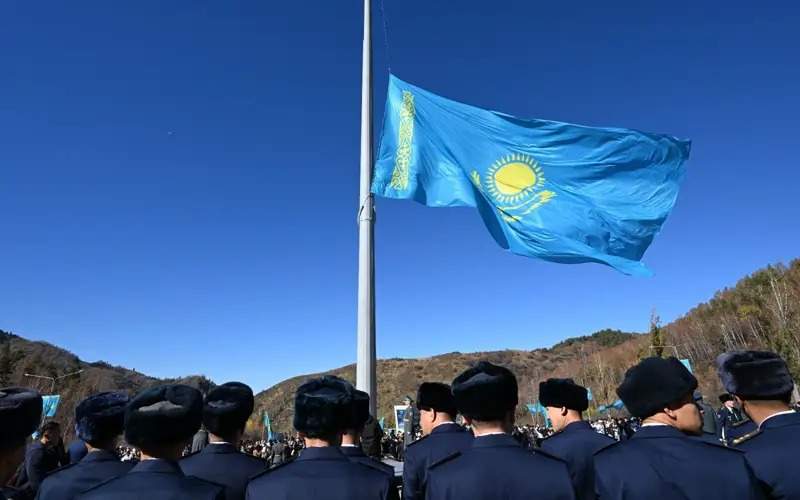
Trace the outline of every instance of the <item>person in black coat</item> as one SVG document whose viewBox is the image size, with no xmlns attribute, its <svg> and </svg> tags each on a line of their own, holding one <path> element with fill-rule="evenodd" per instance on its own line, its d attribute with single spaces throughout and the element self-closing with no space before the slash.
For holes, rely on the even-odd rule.
<svg viewBox="0 0 800 500">
<path fill-rule="evenodd" d="M 737 448 L 743 450 L 756 475 L 768 490 L 769 498 L 780 499 L 800 499 L 800 480 L 797 476 L 798 470 L 797 459 L 800 442 L 800 415 L 790 405 L 794 382 L 784 360 L 773 352 L 740 351 L 722 354 L 717 360 L 719 375 L 726 390 L 733 394 L 743 410 L 758 427 L 752 432 L 734 441 Z"/>
<path fill-rule="evenodd" d="M 588 422 L 583 421 L 582 414 L 588 407 L 588 389 L 576 384 L 572 379 L 561 379 L 551 378 L 539 384 L 539 401 L 546 409 L 552 426 L 555 433 L 542 441 L 541 446 L 543 450 L 566 461 L 579 500 L 592 500 L 596 498 L 594 490 L 594 469 L 593 456 L 597 451 L 616 442 L 611 438 L 596 432 Z"/>
<path fill-rule="evenodd" d="M 595 455 L 595 479 L 597 496 L 604 500 L 640 499 L 681 500 L 692 499 L 715 500 L 760 500 L 764 496 L 743 453 L 699 439 L 689 438 L 701 434 L 702 423 L 700 412 L 693 399 L 693 392 L 697 387 L 697 380 L 679 360 L 673 357 L 666 359 L 653 357 L 645 359 L 627 371 L 617 393 L 630 413 L 644 420 L 641 427 L 630 440 L 604 448 Z"/>
<path fill-rule="evenodd" d="M 125 438 L 127 443 L 141 450 L 141 461 L 125 474 L 94 487 L 75 497 L 82 500 L 224 500 L 224 487 L 200 479 L 184 475 L 177 462 L 183 450 L 191 441 L 192 437 L 199 428 L 202 420 L 203 404 L 201 392 L 186 385 L 168 384 L 147 389 L 139 393 L 128 405 L 125 412 Z"/>
<path fill-rule="evenodd" d="M 69 458 L 64 448 L 60 423 L 53 421 L 49 421 L 43 425 L 39 432 L 40 438 L 29 446 L 25 457 L 24 480 L 19 486 L 20 489 L 26 491 L 28 495 L 35 496 L 42 482 L 46 476 L 60 467 L 69 464 Z"/>
<path fill-rule="evenodd" d="M 340 450 L 343 432 L 350 423 L 352 398 L 354 390 L 351 384 L 337 377 L 327 376 L 305 382 L 297 389 L 294 406 L 294 426 L 305 443 L 305 447 L 294 461 L 273 468 L 254 477 L 247 486 L 246 500 L 284 500 L 307 499 L 342 500 L 390 500 L 398 498 L 388 475 L 370 466 L 349 460 Z"/>
<path fill-rule="evenodd" d="M 254 409 L 254 398 L 252 390 L 249 386 L 238 382 L 229 382 L 210 390 L 205 398 L 203 413 L 203 423 L 209 434 L 209 444 L 200 451 L 183 458 L 179 463 L 184 473 L 226 486 L 225 500 L 244 500 L 245 490 L 249 478 L 268 468 L 266 461 L 241 452 L 238 449 L 246 424 Z"/>
<path fill-rule="evenodd" d="M 125 408 L 129 401 L 129 397 L 125 393 L 105 392 L 88 397 L 79 403 L 75 410 L 76 431 L 80 440 L 88 445 L 88 454 L 78 462 L 69 464 L 48 475 L 42 483 L 37 494 L 37 500 L 71 500 L 80 493 L 107 480 L 127 473 L 133 464 L 121 462 L 115 454 L 118 438 L 123 432 Z"/>
<path fill-rule="evenodd" d="M 454 378 L 452 389 L 458 410 L 473 430 L 475 437 L 468 449 L 458 452 L 430 466 L 426 494 L 427 500 L 524 500 L 541 498 L 551 500 L 569 500 L 575 498 L 567 466 L 564 462 L 543 452 L 527 450 L 510 435 L 514 425 L 515 410 L 518 403 L 518 389 L 516 377 L 508 369 L 483 361 Z"/>
<path fill-rule="evenodd" d="M 417 392 L 416 406 L 420 416 L 420 425 L 424 437 L 408 446 L 403 467 L 403 500 L 425 499 L 428 466 L 456 452 L 468 449 L 472 445 L 473 435 L 455 422 L 457 414 L 456 404 L 449 384 L 426 382 L 420 385 Z"/>
<path fill-rule="evenodd" d="M 351 403 L 351 417 L 350 422 L 342 437 L 341 451 L 349 459 L 377 469 L 385 473 L 394 480 L 395 473 L 394 468 L 370 457 L 365 454 L 361 445 L 361 433 L 366 423 L 370 416 L 369 409 L 370 400 L 369 396 L 366 392 L 355 390 L 353 396 Z"/>
<path fill-rule="evenodd" d="M 6 485 L 23 462 L 25 457 L 27 438 L 39 427 L 42 410 L 42 398 L 38 393 L 30 389 L 14 387 L 0 388 L 0 485 Z M 0 500 L 5 500 L 4 494 L 0 491 Z"/>
</svg>

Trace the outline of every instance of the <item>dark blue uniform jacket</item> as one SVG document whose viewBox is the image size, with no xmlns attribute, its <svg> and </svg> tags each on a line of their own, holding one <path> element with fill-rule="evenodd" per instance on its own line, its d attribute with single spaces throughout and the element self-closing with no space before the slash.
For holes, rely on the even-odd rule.
<svg viewBox="0 0 800 500">
<path fill-rule="evenodd" d="M 225 486 L 225 500 L 244 500 L 246 485 L 251 477 L 266 470 L 268 466 L 266 461 L 238 451 L 234 445 L 226 443 L 222 444 L 210 443 L 200 451 L 190 455 L 180 460 L 179 464 L 184 474 Z"/>
<path fill-rule="evenodd" d="M 58 469 L 46 477 L 42 483 L 37 495 L 37 500 L 71 500 L 80 493 L 108 480 L 125 474 L 132 468 L 133 464 L 120 462 L 116 455 L 108 451 L 100 450 L 88 454 L 80 461 Z"/>
<path fill-rule="evenodd" d="M 614 499 L 640 499 L 679 500 L 693 499 L 708 500 L 740 500 L 763 499 L 763 494 L 743 453 L 698 439 L 691 439 L 676 428 L 664 426 L 643 426 L 630 440 L 606 447 L 595 455 L 595 478 L 597 495 L 601 500 Z"/>
<path fill-rule="evenodd" d="M 543 452 L 532 452 L 525 449 L 511 436 L 506 433 L 475 437 L 470 448 L 432 465 L 429 472 L 426 496 L 427 500 L 528 500 L 532 499 L 569 500 L 575 498 L 566 463 Z"/>
<path fill-rule="evenodd" d="M 386 473 L 369 466 L 349 460 L 337 447 L 321 447 L 303 449 L 297 459 L 262 473 L 253 478 L 247 488 L 246 499 L 252 500 L 397 500 L 397 490 L 391 484 L 391 479 Z"/>
<path fill-rule="evenodd" d="M 101 484 L 76 497 L 81 500 L 224 500 L 224 487 L 196 478 L 184 475 L 177 463 L 168 460 L 154 459 L 140 462 L 124 475 Z"/>
<path fill-rule="evenodd" d="M 457 452 L 468 449 L 471 445 L 474 438 L 471 433 L 458 424 L 452 423 L 447 423 L 436 426 L 429 435 L 413 443 L 406 448 L 403 469 L 403 500 L 420 500 L 425 498 L 425 491 L 427 480 L 427 470 L 433 464 Z"/>
<path fill-rule="evenodd" d="M 739 449 L 743 450 L 757 477 L 767 487 L 770 498 L 779 499 L 800 499 L 800 464 L 798 464 L 798 455 L 800 448 L 800 413 L 794 413 L 773 416 L 762 422 L 759 431 L 743 441 L 738 445 Z"/>
<path fill-rule="evenodd" d="M 589 423 L 581 421 L 569 424 L 561 431 L 549 437 L 542 442 L 541 448 L 552 455 L 562 459 L 567 463 L 578 500 L 591 500 L 595 498 L 594 487 L 594 471 L 593 456 L 599 450 L 616 442 L 614 439 L 596 432 Z"/>
</svg>

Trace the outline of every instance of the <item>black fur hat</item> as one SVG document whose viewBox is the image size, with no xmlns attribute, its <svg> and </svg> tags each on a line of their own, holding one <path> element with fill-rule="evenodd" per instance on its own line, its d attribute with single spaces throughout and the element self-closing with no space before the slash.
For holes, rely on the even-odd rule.
<svg viewBox="0 0 800 500">
<path fill-rule="evenodd" d="M 369 408 L 370 400 L 369 396 L 366 392 L 358 390 L 354 390 L 351 405 L 351 420 L 347 428 L 358 431 L 362 430 L 370 416 Z"/>
<path fill-rule="evenodd" d="M 434 410 L 440 412 L 444 412 L 454 417 L 457 413 L 457 408 L 450 384 L 431 382 L 424 382 L 419 387 L 417 393 L 416 405 L 418 409 L 427 410 Z"/>
<path fill-rule="evenodd" d="M 297 390 L 295 398 L 295 409 L 293 423 L 296 430 L 304 433 L 310 437 L 326 437 L 344 430 L 349 426 L 351 419 L 351 405 L 354 389 L 350 383 L 338 377 L 332 376 L 326 376 L 310 380 L 300 386 Z"/>
<path fill-rule="evenodd" d="M 21 445 L 39 426 L 43 406 L 41 397 L 37 392 L 30 389 L 17 387 L 0 388 L 0 449 Z"/>
<path fill-rule="evenodd" d="M 551 378 L 539 383 L 539 400 L 544 407 L 563 407 L 580 412 L 585 411 L 588 407 L 588 393 L 587 389 L 577 384 L 570 378 L 561 379 L 557 378 Z"/>
<path fill-rule="evenodd" d="M 199 429 L 202 421 L 203 405 L 202 394 L 196 389 L 185 385 L 169 384 L 142 390 L 129 404 L 125 413 L 125 439 L 131 445 L 142 448 L 149 445 L 172 444 L 190 440 Z"/>
<path fill-rule="evenodd" d="M 726 402 L 734 400 L 734 398 L 731 394 L 727 393 L 722 393 L 724 394 L 720 394 L 718 398 L 720 402 L 724 404 Z"/>
<path fill-rule="evenodd" d="M 452 390 L 458 411 L 466 417 L 481 421 L 501 420 L 507 413 L 515 408 L 518 402 L 518 389 L 517 380 L 513 373 L 508 369 L 482 360 L 456 377 L 452 384 Z"/>
<path fill-rule="evenodd" d="M 729 393 L 737 395 L 743 399 L 758 400 L 784 399 L 793 390 L 794 384 L 786 363 L 780 356 L 773 352 L 755 351 L 735 351 L 721 354 L 717 359 L 718 373 L 724 387 Z"/>
<path fill-rule="evenodd" d="M 675 357 L 665 358 L 651 357 L 643 360 L 638 364 L 628 369 L 623 381 L 617 389 L 617 393 L 632 416 L 643 418 L 651 416 L 670 404 L 678 401 L 682 398 L 692 394 L 698 386 L 697 380 L 681 362 Z"/>
<path fill-rule="evenodd" d="M 88 443 L 100 443 L 122 434 L 124 427 L 124 417 L 126 407 L 130 400 L 127 394 L 120 392 L 104 392 L 89 396 L 80 402 L 75 409 L 76 432 L 79 438 Z"/>
<path fill-rule="evenodd" d="M 219 436 L 225 436 L 232 432 L 243 429 L 254 409 L 254 397 L 252 389 L 248 386 L 239 382 L 229 382 L 213 388 L 208 392 L 205 398 L 203 412 L 203 424 L 208 431 Z"/>
</svg>

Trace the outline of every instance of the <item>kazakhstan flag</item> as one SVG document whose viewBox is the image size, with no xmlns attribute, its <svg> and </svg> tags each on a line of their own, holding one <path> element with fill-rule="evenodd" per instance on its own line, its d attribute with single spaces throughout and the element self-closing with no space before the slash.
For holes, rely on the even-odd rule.
<svg viewBox="0 0 800 500">
<path fill-rule="evenodd" d="M 631 275 L 651 275 L 640 260 L 675 204 L 691 143 L 668 136 L 617 128 L 597 128 L 536 119 L 527 120 L 445 99 L 391 76 L 379 153 L 374 170 L 373 194 L 389 198 L 412 199 L 431 207 L 462 206 L 476 207 L 496 242 L 513 253 L 560 263 L 599 262 Z"/>
</svg>

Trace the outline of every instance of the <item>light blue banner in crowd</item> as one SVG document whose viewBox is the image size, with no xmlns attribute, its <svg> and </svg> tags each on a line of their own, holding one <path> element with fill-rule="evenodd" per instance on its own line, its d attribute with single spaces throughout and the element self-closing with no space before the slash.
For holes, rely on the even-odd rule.
<svg viewBox="0 0 800 500">
<path fill-rule="evenodd" d="M 538 401 L 532 404 L 527 404 L 526 406 L 528 410 L 532 416 L 536 416 L 538 414 L 542 415 L 544 419 L 546 427 L 550 427 L 550 422 L 549 417 L 546 408 Z"/>
<path fill-rule="evenodd" d="M 680 359 L 680 362 L 688 369 L 690 373 L 693 373 L 693 371 L 691 363 L 689 359 L 687 359 L 683 358 L 685 359 Z"/>
<path fill-rule="evenodd" d="M 611 409 L 614 409 L 621 410 L 625 408 L 624 403 L 619 399 L 618 399 L 612 403 L 608 405 L 602 405 L 597 408 L 598 413 L 599 412 L 605 412 Z"/>
<path fill-rule="evenodd" d="M 270 418 L 268 414 L 269 413 L 265 411 L 263 414 L 263 422 L 265 431 L 266 439 L 268 440 L 272 440 L 273 438 L 273 433 L 271 427 L 271 423 Z"/>
<path fill-rule="evenodd" d="M 60 395 L 42 395 L 43 406 L 43 410 L 42 414 L 43 418 L 51 418 L 55 417 L 60 401 Z"/>
<path fill-rule="evenodd" d="M 651 275 L 640 260 L 674 206 L 690 148 L 690 142 L 663 135 L 618 128 L 597 128 L 537 119 L 527 120 L 452 101 L 407 83 L 391 75 L 380 147 L 374 170 L 373 194 L 389 198 L 410 199 L 432 207 L 476 206 L 486 226 L 498 244 L 514 253 L 560 263 L 600 262 L 632 275 Z"/>
</svg>

